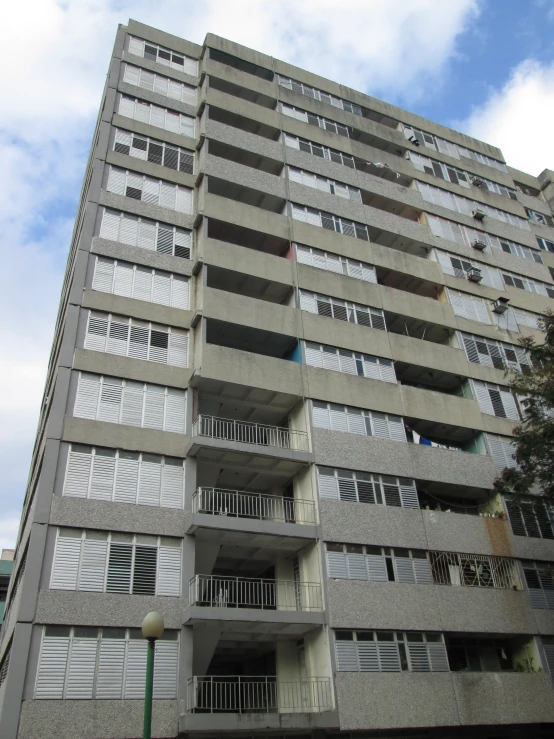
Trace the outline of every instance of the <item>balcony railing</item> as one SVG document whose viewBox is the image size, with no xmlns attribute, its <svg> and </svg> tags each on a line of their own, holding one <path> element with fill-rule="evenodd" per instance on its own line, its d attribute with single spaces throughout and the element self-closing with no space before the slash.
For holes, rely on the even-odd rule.
<svg viewBox="0 0 554 739">
<path fill-rule="evenodd" d="M 203 677 L 193 677 L 188 680 L 187 701 L 187 712 L 286 713 L 320 712 L 332 709 L 331 687 L 329 678 L 300 678 L 295 680 L 281 679 L 277 677 L 243 676 L 207 676 Z"/>
<path fill-rule="evenodd" d="M 507 558 L 484 555 L 475 555 L 446 552 L 430 552 L 430 560 L 433 582 L 437 584 L 510 589 L 520 589 L 521 585 L 515 560 Z"/>
<path fill-rule="evenodd" d="M 306 432 L 293 430 L 286 427 L 277 427 L 230 419 L 219 418 L 211 416 L 199 415 L 193 426 L 193 435 L 230 441 L 294 450 L 308 451 L 308 438 Z"/>
<path fill-rule="evenodd" d="M 193 497 L 193 512 L 270 521 L 304 524 L 315 524 L 315 507 L 312 501 L 223 489 L 202 487 L 197 490 Z"/>
<path fill-rule="evenodd" d="M 305 611 L 322 611 L 321 587 L 318 583 L 252 578 L 228 577 L 205 575 L 196 575 L 189 582 L 189 602 L 193 605 L 222 608 L 252 608 L 266 610 Z"/>
</svg>

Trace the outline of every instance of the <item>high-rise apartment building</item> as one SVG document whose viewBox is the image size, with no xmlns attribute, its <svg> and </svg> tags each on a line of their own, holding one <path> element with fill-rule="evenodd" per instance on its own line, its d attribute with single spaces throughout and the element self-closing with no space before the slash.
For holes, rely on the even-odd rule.
<svg viewBox="0 0 554 739">
<path fill-rule="evenodd" d="M 493 739 L 554 737 L 554 533 L 551 510 L 538 497 L 517 505 L 493 493 L 497 471 L 513 463 L 512 433 L 524 410 L 508 389 L 504 368 L 529 366 L 518 338 L 539 335 L 537 318 L 554 305 L 554 171 L 534 177 L 508 167 L 497 148 L 209 33 L 203 47 L 132 21 L 119 28 L 76 217 L 0 643 L 0 737 L 6 739 L 131 739 L 141 736 L 146 646 L 139 629 L 146 612 L 159 610 L 167 627 L 157 649 L 154 683 L 154 737 L 329 738 Z"/>
</svg>

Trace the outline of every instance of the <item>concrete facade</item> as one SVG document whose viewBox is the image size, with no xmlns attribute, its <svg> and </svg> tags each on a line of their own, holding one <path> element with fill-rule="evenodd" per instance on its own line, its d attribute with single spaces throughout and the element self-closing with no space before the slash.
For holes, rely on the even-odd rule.
<svg viewBox="0 0 554 739">
<path fill-rule="evenodd" d="M 551 307 L 554 257 L 537 239 L 554 242 L 554 228 L 528 219 L 525 208 L 554 214 L 554 174 L 548 169 L 537 179 L 506 166 L 500 149 L 210 33 L 200 46 L 131 20 L 119 27 L 80 197 L 0 638 L 0 738 L 134 739 L 141 735 L 143 699 L 140 626 L 147 611 L 158 610 L 164 617 L 168 638 L 159 642 L 152 736 L 168 739 L 220 735 L 342 737 L 411 736 L 456 739 L 466 727 L 480 739 L 554 736 L 554 610 L 537 607 L 539 594 L 529 592 L 530 568 L 547 569 L 554 563 L 553 531 L 512 526 L 507 506 L 492 490 L 502 461 L 490 454 L 497 436 L 507 447 L 519 420 L 476 397 L 475 382 L 506 389 L 503 369 L 469 360 L 461 333 L 514 346 L 521 336 L 541 337 L 533 320 Z M 119 167 L 169 188 L 192 188 L 192 213 L 106 190 L 110 167 Z M 443 181 L 412 166 L 411 151 L 512 189 L 514 197 Z M 440 188 L 489 209 L 483 222 L 424 200 L 417 183 Z M 188 103 L 123 81 L 126 63 L 185 87 Z M 122 106 L 123 94 L 196 123 L 184 136 L 159 117 L 134 119 Z M 432 234 L 432 215 L 483 233 L 485 252 Z M 442 268 L 436 249 L 470 261 L 497 276 L 477 283 Z M 458 159 L 408 137 L 411 126 L 475 153 Z M 478 321 L 452 299 L 452 290 L 481 305 Z M 511 324 L 493 312 L 497 298 L 509 298 Z M 519 289 L 503 284 L 502 273 L 534 281 Z M 103 659 L 113 659 L 110 685 L 103 683 Z M 290 168 L 307 173 L 302 184 Z"/>
</svg>

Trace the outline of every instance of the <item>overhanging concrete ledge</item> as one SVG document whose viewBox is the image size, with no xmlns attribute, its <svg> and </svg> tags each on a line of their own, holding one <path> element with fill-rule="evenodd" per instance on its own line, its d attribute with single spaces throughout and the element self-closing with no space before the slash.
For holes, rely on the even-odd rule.
<svg viewBox="0 0 554 739">
<path fill-rule="evenodd" d="M 185 532 L 192 535 L 199 529 L 217 529 L 229 531 L 250 533 L 255 535 L 260 534 L 271 536 L 292 538 L 313 539 L 317 538 L 317 527 L 313 525 L 308 525 L 260 519 L 201 513 L 190 513 L 187 518 L 185 525 Z"/>
<path fill-rule="evenodd" d="M 251 455 L 281 459 L 291 460 L 302 464 L 308 464 L 312 461 L 312 456 L 311 452 L 277 447 L 265 446 L 229 440 L 194 435 L 191 439 L 190 444 L 186 450 L 186 456 L 196 456 L 202 448 L 218 449 Z"/>
<path fill-rule="evenodd" d="M 232 621 L 246 623 L 254 625 L 271 623 L 286 624 L 311 627 L 324 624 L 324 611 L 306 611 L 271 609 L 210 607 L 191 605 L 185 609 L 183 622 L 188 625 L 195 622 L 216 621 Z"/>
</svg>

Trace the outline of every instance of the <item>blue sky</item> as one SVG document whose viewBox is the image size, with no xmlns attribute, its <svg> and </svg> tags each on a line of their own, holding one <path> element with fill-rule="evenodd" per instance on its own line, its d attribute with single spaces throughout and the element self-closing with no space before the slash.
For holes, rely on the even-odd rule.
<svg viewBox="0 0 554 739">
<path fill-rule="evenodd" d="M 28 0 L 24 3 L 11 3 L 3 12 L 3 58 L 11 61 L 0 80 L 3 109 L 0 125 L 0 317 L 0 547 L 14 545 L 24 492 L 62 280 L 79 189 L 117 25 L 130 17 L 201 43 L 208 30 L 276 56 L 463 131 L 502 148 L 508 163 L 537 176 L 545 167 L 554 168 L 554 139 L 550 136 L 554 114 L 554 0 L 296 0 L 283 0 L 274 4 L 258 0 L 205 0 L 202 4 L 184 0 Z"/>
</svg>

